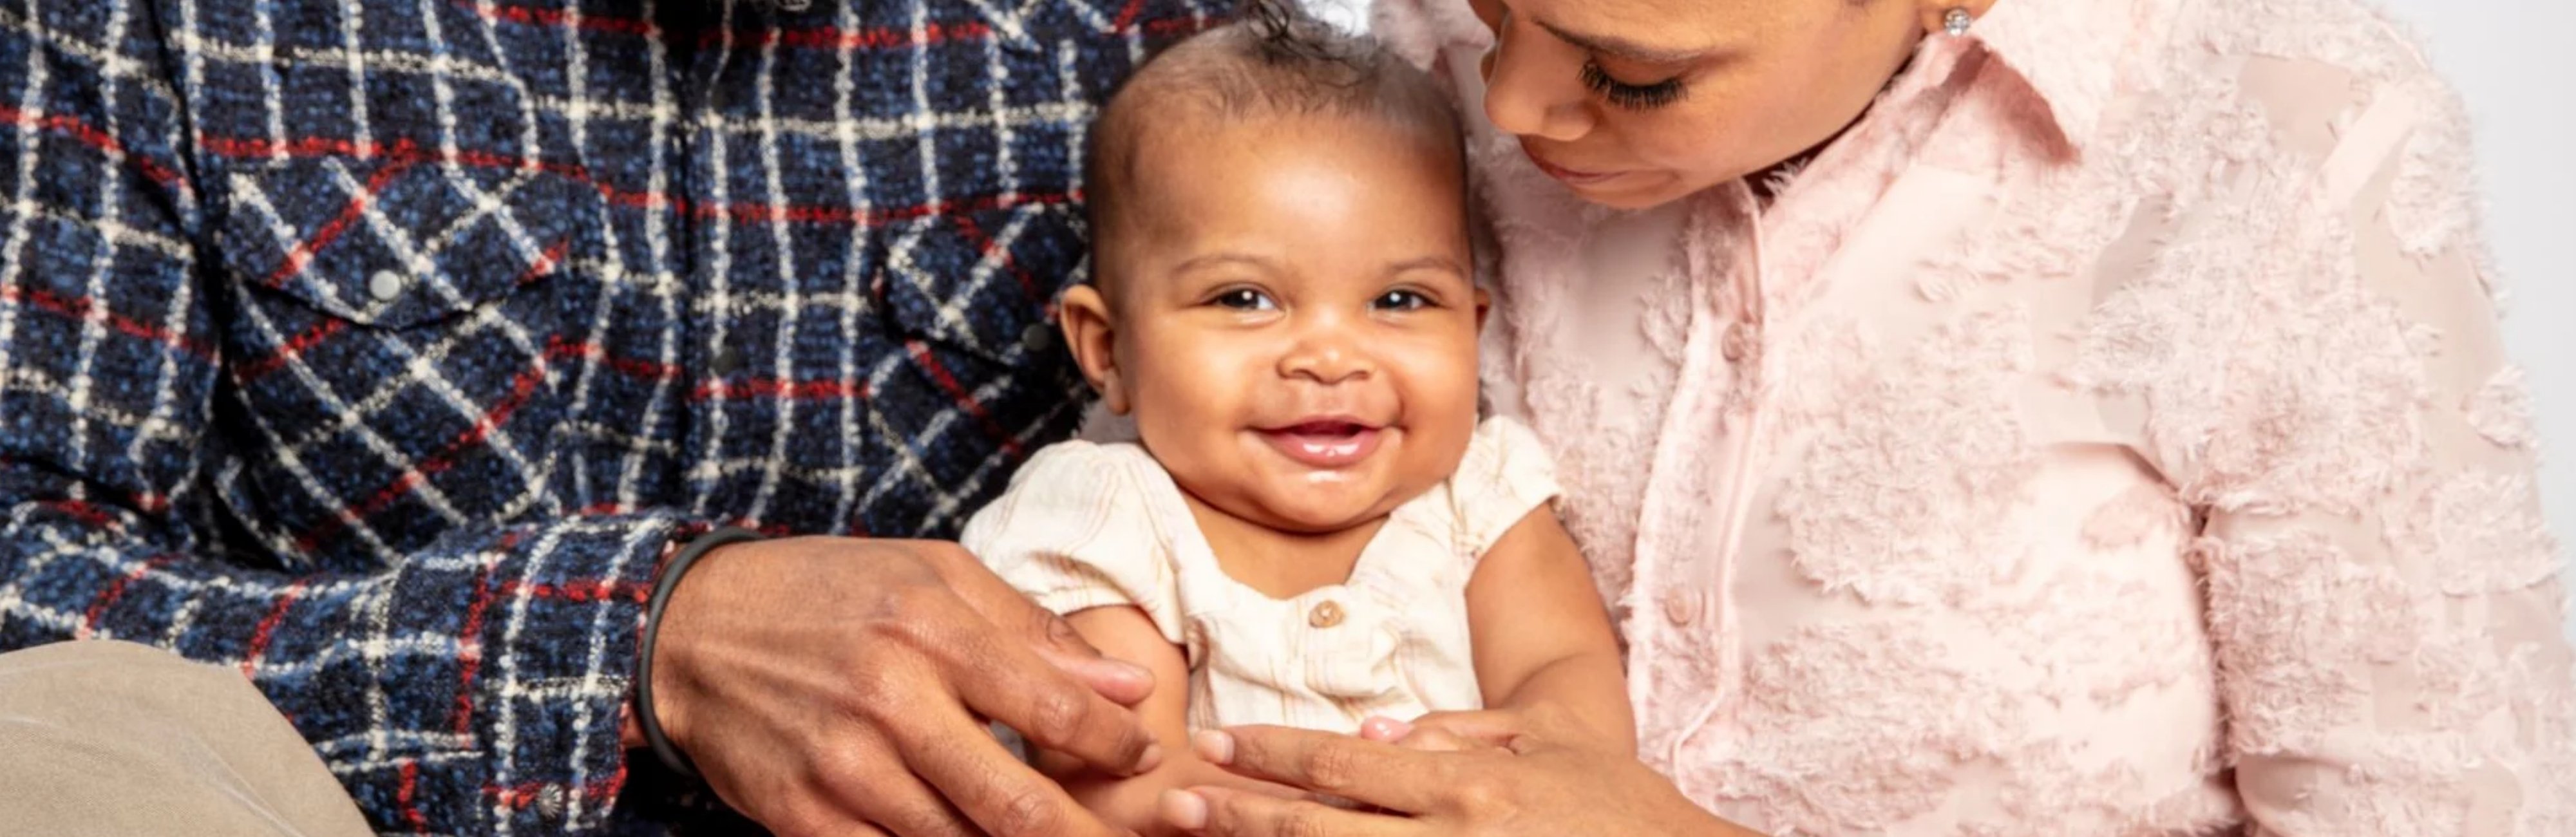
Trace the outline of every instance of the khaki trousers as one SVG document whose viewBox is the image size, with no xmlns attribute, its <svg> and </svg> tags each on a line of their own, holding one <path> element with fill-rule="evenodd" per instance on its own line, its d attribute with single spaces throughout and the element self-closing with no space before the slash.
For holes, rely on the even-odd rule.
<svg viewBox="0 0 2576 837">
<path fill-rule="evenodd" d="M 129 642 L 61 642 L 0 655 L 0 833 L 33 835 L 364 835 L 371 831 L 353 802 L 310 746 L 240 673 Z"/>
</svg>

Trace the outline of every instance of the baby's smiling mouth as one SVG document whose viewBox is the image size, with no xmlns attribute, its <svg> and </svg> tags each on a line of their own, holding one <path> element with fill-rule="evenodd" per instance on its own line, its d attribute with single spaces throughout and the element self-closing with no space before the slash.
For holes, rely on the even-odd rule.
<svg viewBox="0 0 2576 837">
<path fill-rule="evenodd" d="M 1292 460 L 1311 467 L 1328 469 L 1345 467 L 1364 460 L 1377 448 L 1382 431 L 1380 427 L 1344 417 L 1316 417 L 1277 427 L 1257 429 L 1258 434 L 1274 448 Z"/>
</svg>

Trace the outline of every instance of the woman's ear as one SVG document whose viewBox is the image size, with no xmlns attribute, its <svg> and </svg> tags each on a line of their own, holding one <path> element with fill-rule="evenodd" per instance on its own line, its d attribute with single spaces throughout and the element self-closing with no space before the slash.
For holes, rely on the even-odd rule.
<svg viewBox="0 0 2576 837">
<path fill-rule="evenodd" d="M 1062 327 L 1067 345 L 1088 382 L 1102 396 L 1104 404 L 1111 413 L 1123 416 L 1129 412 L 1130 404 L 1115 361 L 1115 329 L 1106 300 L 1093 284 L 1082 284 L 1066 290 L 1060 307 Z"/>
</svg>

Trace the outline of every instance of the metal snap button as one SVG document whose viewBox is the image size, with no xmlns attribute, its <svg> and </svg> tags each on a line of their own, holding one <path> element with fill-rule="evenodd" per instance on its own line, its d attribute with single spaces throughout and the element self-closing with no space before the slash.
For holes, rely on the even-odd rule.
<svg viewBox="0 0 2576 837">
<path fill-rule="evenodd" d="M 405 282 L 403 276 L 391 270 L 378 270 L 369 277 L 367 286 L 369 294 L 378 301 L 392 301 L 401 295 Z"/>
<path fill-rule="evenodd" d="M 730 375 L 740 370 L 744 364 L 742 354 L 730 345 L 718 349 L 709 360 L 709 369 L 714 375 L 721 376 Z"/>
<path fill-rule="evenodd" d="M 1308 621 L 1311 627 L 1322 629 L 1334 627 L 1342 623 L 1346 615 L 1344 609 L 1336 602 L 1328 600 L 1315 605 L 1310 611 Z"/>
</svg>

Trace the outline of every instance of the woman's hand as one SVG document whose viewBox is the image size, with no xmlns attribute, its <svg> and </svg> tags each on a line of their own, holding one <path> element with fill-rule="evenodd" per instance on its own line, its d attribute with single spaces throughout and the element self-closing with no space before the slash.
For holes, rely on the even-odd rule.
<svg viewBox="0 0 2576 837">
<path fill-rule="evenodd" d="M 1283 799 L 1216 788 L 1196 788 L 1168 795 L 1162 807 L 1167 820 L 1190 833 L 1242 837 L 1404 837 L 1443 835 L 1502 837 L 1579 834 L 1746 836 L 1751 834 L 1695 807 L 1662 777 L 1628 755 L 1588 745 L 1582 728 L 1560 712 L 1540 710 L 1524 713 L 1460 713 L 1428 717 L 1407 729 L 1372 723 L 1371 735 L 1408 739 L 1405 745 L 1282 727 L 1242 727 L 1198 734 L 1193 740 L 1200 757 L 1243 776 L 1290 785 L 1372 806 L 1385 813 L 1345 810 L 1310 801 Z"/>
<path fill-rule="evenodd" d="M 1128 708 L 1154 688 L 1149 672 L 1102 658 L 1063 620 L 1035 607 L 953 543 L 800 537 L 720 547 L 678 584 L 668 605 L 653 672 L 658 713 L 669 736 L 689 755 L 721 798 L 781 835 L 1105 837 L 1116 833 L 1078 805 L 1061 787 L 1020 762 L 988 733 L 984 717 L 1012 726 L 1037 745 L 1121 775 L 1153 769 L 1161 759 L 1154 737 Z"/>
<path fill-rule="evenodd" d="M 1360 736 L 1366 740 L 1390 743 L 1408 749 L 1437 752 L 1457 752 L 1505 749 L 1503 745 L 1524 733 L 1531 724 L 1528 711 L 1513 709 L 1432 712 L 1407 722 L 1374 715 L 1362 724 Z M 1567 746 L 1582 747 L 1633 757 L 1633 748 L 1626 746 L 1624 737 L 1616 744 L 1606 742 L 1611 737 L 1594 731 L 1570 729 L 1563 723 L 1577 718 L 1571 713 L 1562 713 L 1551 720 L 1558 728 L 1551 731 Z"/>
</svg>

